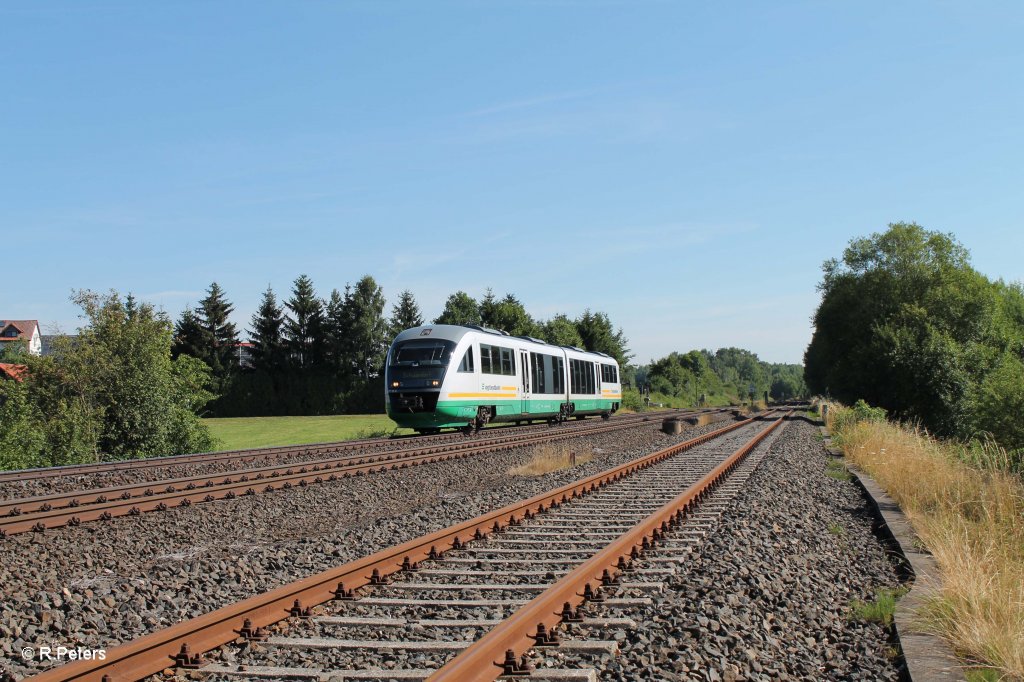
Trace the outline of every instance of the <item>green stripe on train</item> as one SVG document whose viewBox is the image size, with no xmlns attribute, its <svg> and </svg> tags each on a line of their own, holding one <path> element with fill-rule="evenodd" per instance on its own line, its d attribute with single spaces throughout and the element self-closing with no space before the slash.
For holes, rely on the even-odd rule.
<svg viewBox="0 0 1024 682">
<path fill-rule="evenodd" d="M 410 428 L 437 428 L 460 427 L 475 418 L 479 404 L 494 406 L 498 414 L 492 417 L 492 422 L 502 422 L 532 419 L 544 419 L 558 415 L 561 399 L 533 399 L 529 400 L 509 399 L 482 402 L 452 401 L 439 401 L 434 413 L 408 413 L 394 412 L 388 404 L 388 415 L 400 426 Z M 595 398 L 591 399 L 574 400 L 577 415 L 591 415 L 614 411 L 621 399 L 611 399 Z"/>
</svg>

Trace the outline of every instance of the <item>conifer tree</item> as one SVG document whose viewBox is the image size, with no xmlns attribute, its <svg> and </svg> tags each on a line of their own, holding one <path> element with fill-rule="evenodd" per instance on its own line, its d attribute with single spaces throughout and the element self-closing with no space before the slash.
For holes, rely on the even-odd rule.
<svg viewBox="0 0 1024 682">
<path fill-rule="evenodd" d="M 204 333 L 201 324 L 194 310 L 189 306 L 182 313 L 174 328 L 172 350 L 172 357 L 176 358 L 180 355 L 184 354 L 201 359 L 205 352 Z"/>
<path fill-rule="evenodd" d="M 353 289 L 346 288 L 345 302 L 346 318 L 350 326 L 347 331 L 348 358 L 357 377 L 366 380 L 376 376 L 381 370 L 389 341 L 389 326 L 383 314 L 386 302 L 381 289 L 369 274 L 358 281 Z"/>
<path fill-rule="evenodd" d="M 348 357 L 348 336 L 349 322 L 347 316 L 349 312 L 346 307 L 345 302 L 349 295 L 349 287 L 346 287 L 346 293 L 344 297 L 337 289 L 333 289 L 330 297 L 325 306 L 325 354 L 327 362 L 334 371 L 339 373 L 340 378 L 345 379 L 350 370 L 350 363 Z"/>
<path fill-rule="evenodd" d="M 228 319 L 234 309 L 226 297 L 225 291 L 214 281 L 207 290 L 207 296 L 200 301 L 199 307 L 196 311 L 198 320 L 203 331 L 205 350 L 204 356 L 198 356 L 210 366 L 213 376 L 223 384 L 238 365 L 237 347 L 238 339 L 235 325 Z"/>
<path fill-rule="evenodd" d="M 254 344 L 250 351 L 254 368 L 273 373 L 282 369 L 285 363 L 286 354 L 282 332 L 284 323 L 284 316 L 282 308 L 278 304 L 273 289 L 269 286 L 264 293 L 259 306 L 251 321 L 250 341 Z"/>
<path fill-rule="evenodd" d="M 392 307 L 392 315 L 390 321 L 390 333 L 392 337 L 404 330 L 423 325 L 423 319 L 418 305 L 415 300 L 414 296 L 410 290 L 405 290 L 400 294 L 399 301 Z"/>
<path fill-rule="evenodd" d="M 499 329 L 500 319 L 499 321 L 500 313 L 499 308 L 500 304 L 492 289 L 488 288 L 483 299 L 479 303 L 480 324 L 486 327 Z"/>
<path fill-rule="evenodd" d="M 302 275 L 294 281 L 292 296 L 285 304 L 289 312 L 285 317 L 284 330 L 285 345 L 290 363 L 300 369 L 309 369 L 317 365 L 322 358 L 323 347 L 324 319 L 322 302 L 317 298 L 312 281 L 308 276 Z"/>
</svg>

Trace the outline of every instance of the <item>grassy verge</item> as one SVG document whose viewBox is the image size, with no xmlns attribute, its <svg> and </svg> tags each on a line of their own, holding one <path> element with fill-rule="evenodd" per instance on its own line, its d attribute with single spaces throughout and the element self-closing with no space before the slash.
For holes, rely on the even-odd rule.
<svg viewBox="0 0 1024 682">
<path fill-rule="evenodd" d="M 938 441 L 921 432 L 885 421 L 857 421 L 844 417 L 844 408 L 831 407 L 828 419 L 848 458 L 873 476 L 901 506 L 925 546 L 932 552 L 942 571 L 943 588 L 920 616 L 929 628 L 948 639 L 963 657 L 1011 679 L 1024 679 L 1024 480 L 1004 468 L 1010 459 L 991 445 L 989 454 L 979 457 L 978 448 Z"/>
<path fill-rule="evenodd" d="M 864 601 L 856 600 L 851 603 L 851 617 L 861 620 L 878 623 L 886 627 L 892 624 L 896 609 L 896 601 L 909 590 L 903 587 L 894 589 L 884 588 L 876 592 L 876 598 L 872 601 Z"/>
<path fill-rule="evenodd" d="M 593 452 L 589 449 L 582 450 L 572 449 L 566 444 L 555 445 L 547 444 L 538 447 L 530 461 L 518 467 L 511 469 L 508 473 L 512 475 L 529 476 L 537 476 L 589 462 L 593 459 Z"/>
<path fill-rule="evenodd" d="M 293 417 L 212 418 L 203 420 L 217 440 L 221 449 L 228 450 L 337 441 L 387 435 L 395 432 L 399 434 L 412 432 L 407 429 L 397 429 L 397 425 L 385 414 L 375 415 L 345 415 Z"/>
</svg>

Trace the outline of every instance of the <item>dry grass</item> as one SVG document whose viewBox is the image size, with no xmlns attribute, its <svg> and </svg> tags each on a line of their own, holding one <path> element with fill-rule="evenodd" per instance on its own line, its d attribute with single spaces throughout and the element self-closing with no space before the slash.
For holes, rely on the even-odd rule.
<svg viewBox="0 0 1024 682">
<path fill-rule="evenodd" d="M 848 458 L 875 478 L 902 507 L 923 543 L 932 552 L 942 571 L 943 586 L 925 612 L 919 614 L 927 627 L 948 639 L 967 660 L 988 666 L 1007 678 L 1024 680 L 1024 483 L 1021 478 L 1000 468 L 999 461 L 1010 461 L 992 445 L 979 461 L 978 448 L 937 441 L 923 432 L 885 422 L 863 422 L 847 425 L 837 434 Z M 840 408 L 830 408 L 830 422 Z"/>
<path fill-rule="evenodd" d="M 509 470 L 508 474 L 524 476 L 537 476 L 583 464 L 593 459 L 593 451 L 589 448 L 572 448 L 564 444 L 560 445 L 546 444 L 535 449 L 534 455 L 527 463 Z"/>
</svg>

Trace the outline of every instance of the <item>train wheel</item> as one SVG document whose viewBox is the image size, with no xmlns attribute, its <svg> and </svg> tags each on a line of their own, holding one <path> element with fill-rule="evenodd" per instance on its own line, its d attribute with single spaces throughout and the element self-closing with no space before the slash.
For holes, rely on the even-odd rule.
<svg viewBox="0 0 1024 682">
<path fill-rule="evenodd" d="M 479 431 L 483 429 L 489 421 L 491 417 L 490 408 L 482 406 L 478 408 L 478 412 L 475 423 L 476 430 Z"/>
<path fill-rule="evenodd" d="M 475 427 L 473 422 L 470 422 L 461 428 L 461 431 L 466 435 L 471 435 L 474 431 Z"/>
<path fill-rule="evenodd" d="M 608 412 L 602 412 L 601 416 L 603 420 L 609 420 L 611 416 L 612 415 Z"/>
</svg>

